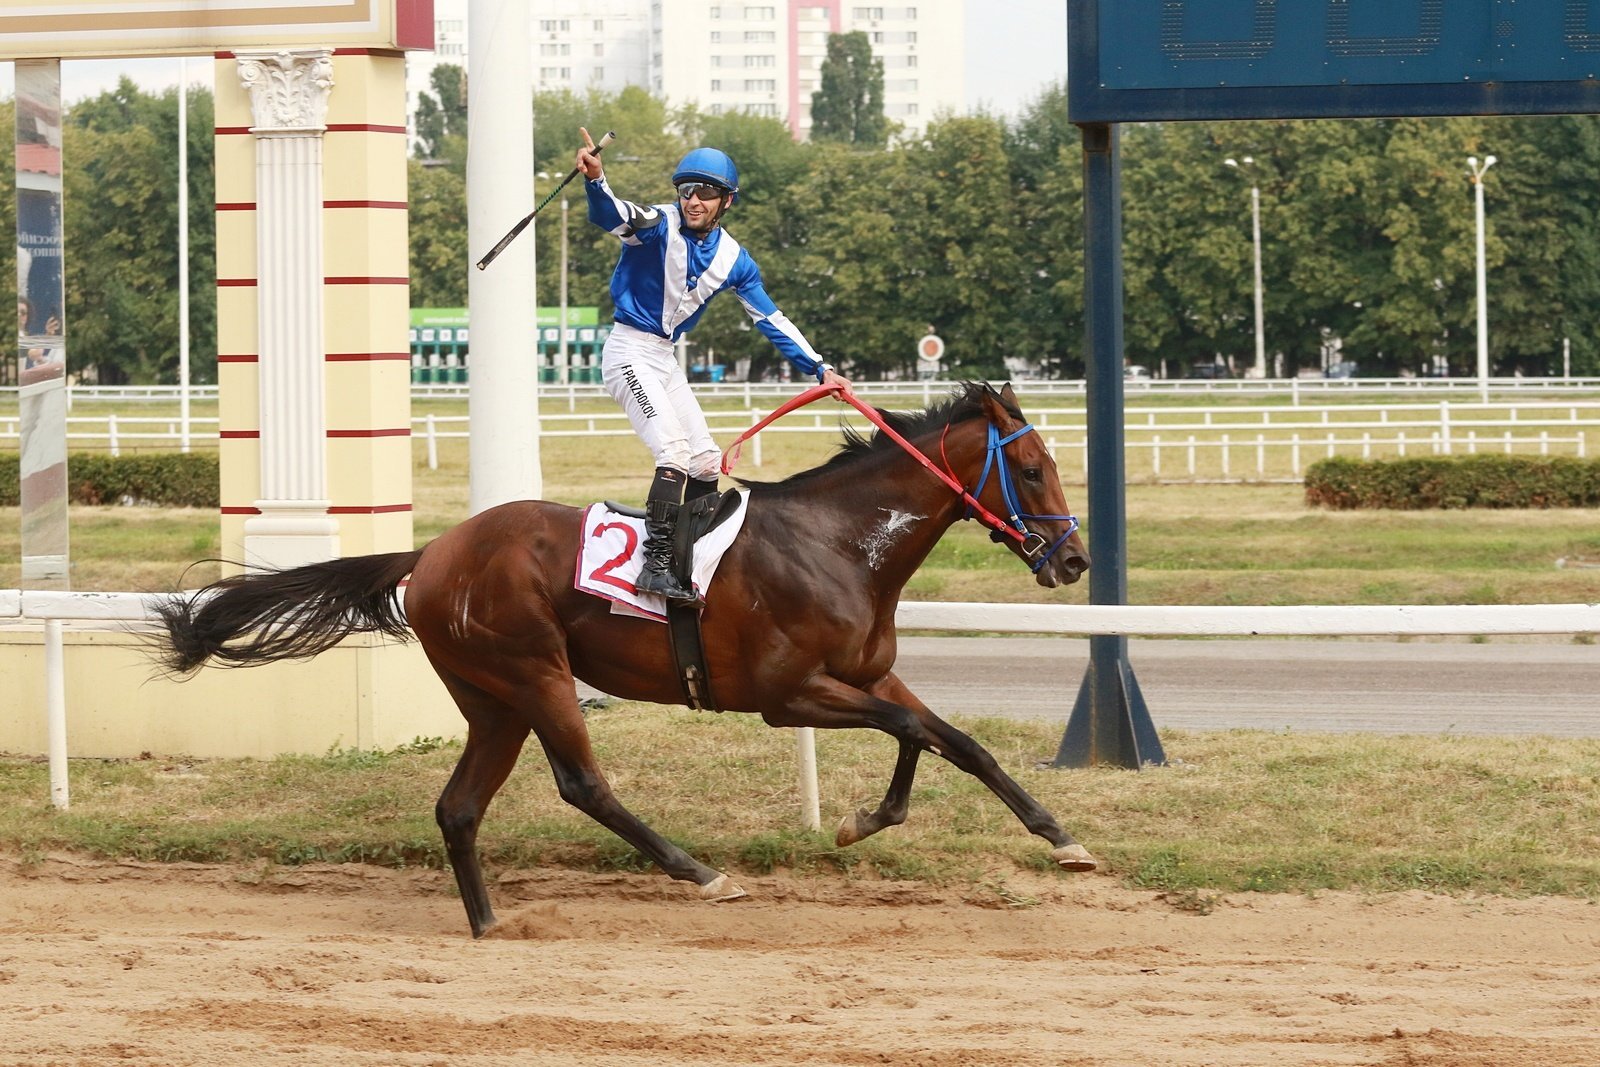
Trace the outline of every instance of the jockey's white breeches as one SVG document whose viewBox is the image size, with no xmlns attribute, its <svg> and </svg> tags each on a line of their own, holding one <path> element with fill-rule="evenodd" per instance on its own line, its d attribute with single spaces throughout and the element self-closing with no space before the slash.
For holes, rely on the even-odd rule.
<svg viewBox="0 0 1600 1067">
<path fill-rule="evenodd" d="M 673 342 L 617 322 L 607 340 L 602 353 L 602 380 L 607 390 L 628 415 L 632 428 L 653 454 L 656 467 L 670 467 L 701 479 L 715 480 L 719 476 L 721 452 L 713 440 L 702 411 L 679 364 Z"/>
</svg>

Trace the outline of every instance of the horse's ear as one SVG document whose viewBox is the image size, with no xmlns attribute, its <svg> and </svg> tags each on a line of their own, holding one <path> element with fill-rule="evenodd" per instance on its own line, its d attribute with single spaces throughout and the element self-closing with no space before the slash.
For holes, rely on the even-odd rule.
<svg viewBox="0 0 1600 1067">
<path fill-rule="evenodd" d="M 981 395 L 981 404 L 988 421 L 999 426 L 1004 425 L 1011 417 L 1007 409 L 1007 405 L 1002 394 L 997 392 L 991 385 L 985 383 Z M 1008 384 L 1005 391 L 1010 392 L 1010 388 Z"/>
<path fill-rule="evenodd" d="M 1001 398 L 1013 407 L 1018 407 L 1018 402 L 1012 387 L 1011 383 L 1007 382 L 1003 386 L 1000 392 Z"/>
</svg>

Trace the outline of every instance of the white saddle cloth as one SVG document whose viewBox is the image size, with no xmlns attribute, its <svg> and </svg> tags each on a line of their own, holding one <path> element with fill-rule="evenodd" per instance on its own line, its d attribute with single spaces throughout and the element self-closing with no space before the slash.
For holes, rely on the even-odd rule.
<svg viewBox="0 0 1600 1067">
<path fill-rule="evenodd" d="M 575 588 L 610 601 L 612 613 L 665 621 L 666 600 L 658 594 L 640 594 L 633 585 L 643 565 L 641 549 L 645 539 L 644 520 L 614 512 L 598 502 L 586 508 L 583 519 L 583 538 L 576 569 Z M 732 514 L 695 544 L 692 572 L 693 585 L 705 596 L 720 560 L 741 529 L 747 512 L 748 489 L 735 490 L 740 502 Z"/>
</svg>

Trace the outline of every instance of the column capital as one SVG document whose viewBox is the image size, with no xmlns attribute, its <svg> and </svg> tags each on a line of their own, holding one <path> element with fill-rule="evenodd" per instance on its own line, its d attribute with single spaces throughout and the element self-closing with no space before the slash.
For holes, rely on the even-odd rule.
<svg viewBox="0 0 1600 1067">
<path fill-rule="evenodd" d="M 332 52 L 328 48 L 263 52 L 240 52 L 235 55 L 240 84 L 250 95 L 254 124 L 251 130 L 259 135 L 274 135 L 319 133 L 325 129 L 328 98 L 333 86 Z"/>
</svg>

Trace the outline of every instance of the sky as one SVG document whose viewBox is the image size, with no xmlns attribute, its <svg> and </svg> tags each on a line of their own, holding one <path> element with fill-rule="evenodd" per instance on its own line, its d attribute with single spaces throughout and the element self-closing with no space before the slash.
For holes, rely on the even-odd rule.
<svg viewBox="0 0 1600 1067">
<path fill-rule="evenodd" d="M 1066 0 L 965 0 L 965 27 L 968 45 L 966 76 L 968 109 L 984 108 L 1006 115 L 1015 115 L 1047 85 L 1066 77 Z M 81 60 L 63 62 L 63 100 L 69 104 L 112 88 L 123 73 L 147 90 L 160 91 L 178 83 L 179 62 L 175 59 L 142 59 L 134 60 Z M 207 57 L 193 57 L 188 64 L 190 81 L 209 86 L 213 66 Z M 0 95 L 11 95 L 14 80 L 12 64 L 0 62 Z"/>
<path fill-rule="evenodd" d="M 968 55 L 966 74 L 968 107 L 973 110 L 982 105 L 1001 114 L 1015 115 L 1047 85 L 1065 79 L 1067 67 L 1066 1 L 1062 0 L 966 0 L 966 24 Z"/>
</svg>

